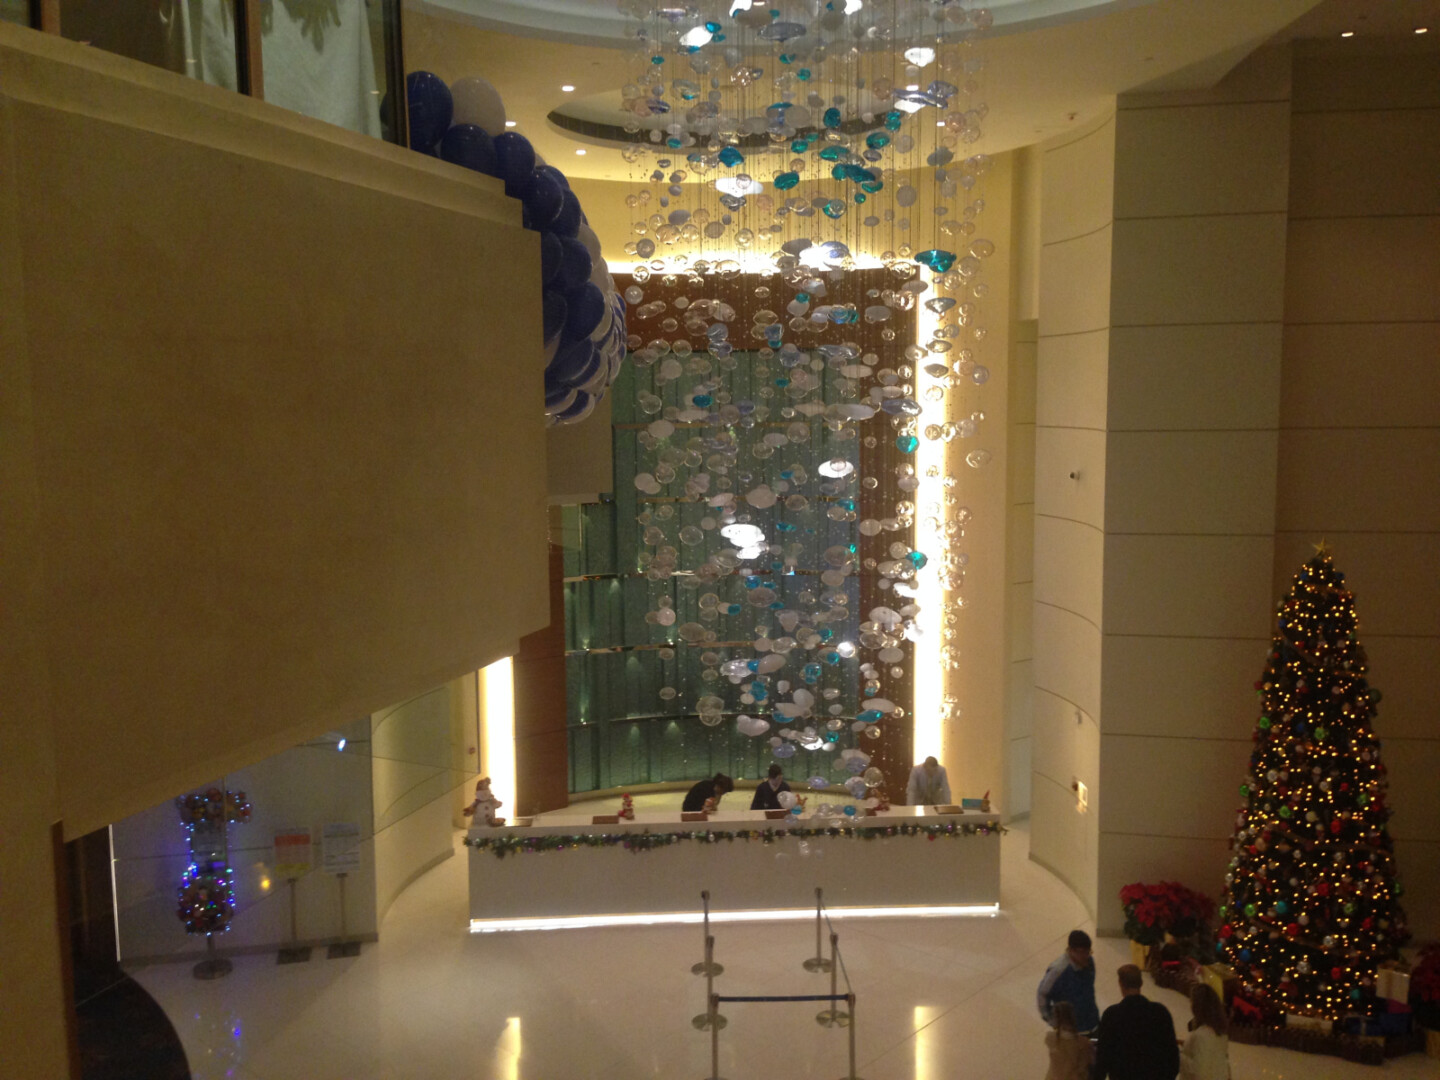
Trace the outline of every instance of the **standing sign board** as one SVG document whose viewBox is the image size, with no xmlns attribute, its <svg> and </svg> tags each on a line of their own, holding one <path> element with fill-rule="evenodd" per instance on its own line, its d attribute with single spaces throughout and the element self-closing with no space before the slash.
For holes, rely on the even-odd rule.
<svg viewBox="0 0 1440 1080">
<path fill-rule="evenodd" d="M 358 822 L 325 824 L 322 830 L 322 869 L 328 873 L 338 875 L 357 871 L 361 864 L 360 841 L 360 829 Z"/>
<path fill-rule="evenodd" d="M 291 828 L 277 831 L 274 836 L 274 859 L 276 876 L 283 879 L 297 879 L 304 876 L 312 868 L 311 835 L 309 829 Z"/>
</svg>

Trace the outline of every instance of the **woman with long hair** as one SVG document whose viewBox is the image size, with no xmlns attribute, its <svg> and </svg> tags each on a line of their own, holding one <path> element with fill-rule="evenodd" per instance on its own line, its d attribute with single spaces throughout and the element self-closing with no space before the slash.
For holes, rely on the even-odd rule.
<svg viewBox="0 0 1440 1080">
<path fill-rule="evenodd" d="M 1180 1065 L 1180 1080 L 1229 1080 L 1230 1074 L 1228 1059 L 1228 1021 L 1223 1003 L 1211 986 L 1201 983 L 1193 987 L 1190 995 L 1192 1012 L 1191 1031 L 1181 1050 Z"/>
</svg>

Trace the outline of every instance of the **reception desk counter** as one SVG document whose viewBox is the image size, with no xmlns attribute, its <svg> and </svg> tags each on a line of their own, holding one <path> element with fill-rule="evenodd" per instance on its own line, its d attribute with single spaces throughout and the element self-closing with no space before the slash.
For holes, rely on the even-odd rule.
<svg viewBox="0 0 1440 1080">
<path fill-rule="evenodd" d="M 940 815 L 925 807 L 899 807 L 878 816 L 832 819 L 771 820 L 760 811 L 718 811 L 704 821 L 682 821 L 678 813 L 637 813 L 635 820 L 595 825 L 589 816 L 546 815 L 543 824 L 530 827 L 473 828 L 468 834 L 472 930 L 519 928 L 513 920 L 558 920 L 693 913 L 700 910 L 700 892 L 709 891 L 711 913 L 813 911 L 818 886 L 829 909 L 889 909 L 982 908 L 999 904 L 999 815 L 972 812 Z"/>
</svg>

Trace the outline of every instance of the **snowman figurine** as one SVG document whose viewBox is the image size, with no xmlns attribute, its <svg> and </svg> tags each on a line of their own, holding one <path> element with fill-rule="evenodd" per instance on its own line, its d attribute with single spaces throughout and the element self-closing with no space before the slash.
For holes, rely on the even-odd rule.
<svg viewBox="0 0 1440 1080">
<path fill-rule="evenodd" d="M 475 826 L 483 825 L 493 827 L 503 825 L 505 819 L 494 815 L 502 803 L 491 791 L 491 781 L 489 777 L 481 777 L 476 784 L 474 801 L 462 811 L 466 817 L 473 817 Z"/>
</svg>

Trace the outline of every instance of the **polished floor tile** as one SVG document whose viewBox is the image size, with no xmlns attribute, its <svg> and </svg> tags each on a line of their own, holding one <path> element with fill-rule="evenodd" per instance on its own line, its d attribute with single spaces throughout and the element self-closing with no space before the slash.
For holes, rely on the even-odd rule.
<svg viewBox="0 0 1440 1080">
<path fill-rule="evenodd" d="M 704 980 L 689 973 L 704 945 L 699 927 L 643 927 L 472 935 L 468 932 L 467 855 L 462 851 L 418 880 L 395 902 L 381 928 L 381 939 L 356 958 L 278 967 L 271 955 L 236 958 L 232 976 L 208 984 L 192 979 L 189 964 L 156 965 L 133 972 L 172 1017 L 197 1080 L 604 1080 L 698 1080 L 711 1076 L 711 1038 L 690 1022 L 705 1009 Z M 1082 906 L 1060 882 L 1028 859 L 1028 833 L 1022 824 L 1002 844 L 1002 910 L 997 917 L 836 920 L 844 972 L 836 982 L 856 992 L 856 1075 L 867 1080 L 1037 1080 L 1045 1074 L 1044 1028 L 1034 1013 L 1034 987 L 1071 928 L 1087 925 Z M 721 1077 L 831 1080 L 847 1075 L 850 1031 L 815 1023 L 825 1003 L 726 1003 L 718 1046 Z M 802 969 L 815 947 L 813 923 L 716 926 L 719 994 L 825 994 L 830 977 Z M 1440 1063 L 1416 1054 L 1375 1068 L 1285 1051 L 1233 1047 L 1233 1080 L 1440 1079 Z M 1101 939 L 1095 953 L 1102 973 L 1129 960 L 1127 942 Z M 1152 989 L 1146 992 L 1170 1006 L 1182 1031 L 1189 1009 L 1178 994 Z M 1119 996 L 1102 976 L 1101 1007 Z"/>
</svg>

